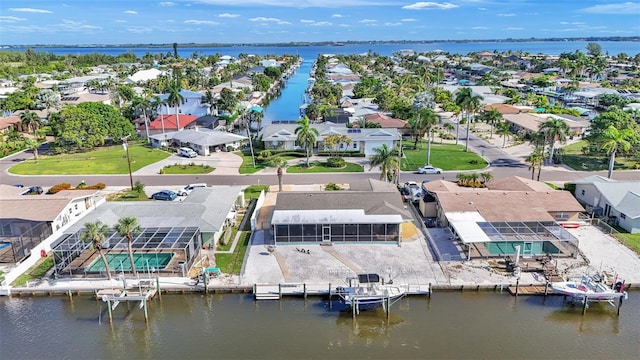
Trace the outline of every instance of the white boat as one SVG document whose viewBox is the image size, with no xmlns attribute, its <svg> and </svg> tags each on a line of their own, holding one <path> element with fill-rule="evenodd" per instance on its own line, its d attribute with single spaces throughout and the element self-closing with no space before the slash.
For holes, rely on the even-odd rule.
<svg viewBox="0 0 640 360">
<path fill-rule="evenodd" d="M 383 284 L 378 274 L 361 274 L 356 278 L 350 279 L 350 287 L 336 287 L 336 293 L 348 307 L 354 306 L 359 309 L 362 308 L 375 308 L 388 302 L 390 304 L 403 297 L 407 292 L 407 285 L 394 285 L 391 283 Z M 353 285 L 353 280 L 358 280 Z"/>
<path fill-rule="evenodd" d="M 586 299 L 588 301 L 606 301 L 620 298 L 627 299 L 627 294 L 624 290 L 624 284 L 619 282 L 612 288 L 605 284 L 606 280 L 604 276 L 594 275 L 596 276 L 582 275 L 580 278 L 572 279 L 562 282 L 555 282 L 551 284 L 552 289 L 557 293 L 573 297 L 575 299 L 583 301 Z"/>
</svg>

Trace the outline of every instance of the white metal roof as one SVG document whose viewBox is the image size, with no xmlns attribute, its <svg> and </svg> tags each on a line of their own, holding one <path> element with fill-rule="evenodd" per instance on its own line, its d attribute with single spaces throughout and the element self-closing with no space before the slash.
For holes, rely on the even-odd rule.
<svg viewBox="0 0 640 360">
<path fill-rule="evenodd" d="M 478 223 L 487 221 L 477 212 L 446 212 L 445 215 L 463 243 L 467 244 L 481 242 L 491 242 L 491 239 L 487 235 L 480 227 Z"/>
<path fill-rule="evenodd" d="M 313 210 L 309 211 L 293 210 L 275 210 L 271 222 L 273 225 L 288 224 L 399 224 L 403 222 L 401 215 L 366 215 L 363 209 L 345 209 L 343 210 Z"/>
</svg>

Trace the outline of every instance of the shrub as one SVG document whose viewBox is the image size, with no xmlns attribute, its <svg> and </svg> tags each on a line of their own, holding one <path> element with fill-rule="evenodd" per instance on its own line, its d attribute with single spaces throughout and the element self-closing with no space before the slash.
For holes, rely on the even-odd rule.
<svg viewBox="0 0 640 360">
<path fill-rule="evenodd" d="M 71 184 L 67 183 L 61 183 L 53 186 L 47 191 L 47 194 L 55 194 L 63 190 L 67 190 L 71 188 Z"/>
<path fill-rule="evenodd" d="M 329 183 L 325 185 L 325 190 L 328 191 L 336 191 L 341 190 L 340 186 L 334 183 Z"/>
<path fill-rule="evenodd" d="M 452 134 L 441 134 L 440 137 L 441 139 L 446 140 L 455 140 L 455 136 Z"/>
<path fill-rule="evenodd" d="M 269 150 L 264 150 L 260 152 L 259 156 L 264 159 L 265 159 L 269 158 L 272 154 L 273 153 Z"/>
<path fill-rule="evenodd" d="M 145 185 L 139 181 L 136 181 L 136 182 L 132 190 L 138 194 L 140 194 L 144 193 L 144 189 Z"/>
<path fill-rule="evenodd" d="M 226 148 L 227 152 L 231 152 L 235 151 L 235 148 L 233 146 L 229 145 Z"/>
<path fill-rule="evenodd" d="M 328 158 L 326 162 L 327 167 L 338 168 L 340 168 L 346 166 L 346 163 L 344 159 L 343 158 L 335 157 L 331 157 L 333 158 Z"/>
<path fill-rule="evenodd" d="M 76 187 L 76 189 L 85 189 L 87 186 L 86 182 L 83 179 Z"/>
</svg>

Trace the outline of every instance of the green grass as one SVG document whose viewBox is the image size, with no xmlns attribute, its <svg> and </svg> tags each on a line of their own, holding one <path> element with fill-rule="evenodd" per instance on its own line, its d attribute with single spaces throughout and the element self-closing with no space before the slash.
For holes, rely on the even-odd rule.
<svg viewBox="0 0 640 360">
<path fill-rule="evenodd" d="M 28 160 L 9 169 L 9 173 L 24 175 L 43 175 L 106 174 L 127 174 L 128 170 L 127 157 L 121 146 L 117 145 L 80 153 L 55 155 L 49 156 L 40 156 L 39 161 Z M 143 167 L 166 158 L 171 154 L 160 150 L 148 148 L 144 146 L 132 144 L 129 148 L 132 173 Z"/>
<path fill-rule="evenodd" d="M 335 172 L 333 173 L 342 172 L 364 172 L 364 169 L 361 165 L 347 162 L 345 167 L 341 168 L 330 167 L 326 166 L 326 162 L 312 161 L 310 163 L 311 167 L 306 167 L 306 164 L 303 164 L 291 166 L 286 169 L 286 173 L 318 173 Z"/>
<path fill-rule="evenodd" d="M 245 153 L 240 151 L 235 153 L 243 158 L 243 162 L 239 169 L 239 174 L 252 174 L 258 171 L 269 167 L 268 160 L 260 157 L 259 155 L 259 151 L 256 151 L 255 156 L 255 167 L 253 166 L 253 162 L 250 153 Z M 299 156 L 286 155 L 284 154 L 277 154 L 272 156 L 279 156 L 287 160 L 298 158 Z"/>
<path fill-rule="evenodd" d="M 234 252 L 230 254 L 221 254 L 219 253 L 215 255 L 217 268 L 218 266 L 223 273 L 232 274 L 239 274 L 241 270 L 242 265 L 249 242 L 251 234 L 251 232 L 247 232 L 243 231 L 240 236 Z"/>
<path fill-rule="evenodd" d="M 268 192 L 269 185 L 252 185 L 250 186 L 249 186 L 245 189 L 244 194 L 246 200 L 257 198 L 259 197 L 261 191 L 263 190 L 266 192 Z"/>
<path fill-rule="evenodd" d="M 594 171 L 607 170 L 609 163 L 609 157 L 601 155 L 586 155 L 582 153 L 582 148 L 589 145 L 585 139 L 562 147 L 563 154 L 562 157 L 562 162 L 575 170 L 586 171 Z M 637 163 L 631 159 L 617 155 L 615 161 L 615 165 L 614 169 L 634 169 Z"/>
<path fill-rule="evenodd" d="M 208 165 L 200 164 L 202 165 L 190 164 L 183 164 L 185 165 L 178 164 L 173 165 L 169 165 L 164 167 L 161 171 L 162 174 L 206 174 L 211 172 L 216 169 Z"/>
<path fill-rule="evenodd" d="M 464 145 L 446 144 L 431 144 L 431 165 L 447 170 L 475 170 L 484 168 L 489 164 L 474 152 L 464 152 Z M 401 170 L 406 171 L 415 171 L 420 167 L 426 165 L 426 156 L 427 146 L 426 142 L 419 142 L 417 150 L 413 150 L 413 141 L 403 141 L 403 147 L 404 157 L 401 161 Z"/>
<path fill-rule="evenodd" d="M 150 201 L 149 197 L 144 192 L 140 193 L 130 190 L 124 190 L 117 193 L 113 194 L 107 196 L 107 201 Z"/>
<path fill-rule="evenodd" d="M 628 247 L 637 253 L 640 254 L 640 233 L 636 233 L 632 234 L 628 233 L 618 233 L 614 235 Z"/>
<path fill-rule="evenodd" d="M 29 281 L 37 279 L 41 279 L 54 265 L 53 257 L 47 257 L 47 258 L 40 260 L 31 268 L 26 272 L 18 277 L 12 284 L 12 286 L 17 287 L 23 286 Z"/>
</svg>

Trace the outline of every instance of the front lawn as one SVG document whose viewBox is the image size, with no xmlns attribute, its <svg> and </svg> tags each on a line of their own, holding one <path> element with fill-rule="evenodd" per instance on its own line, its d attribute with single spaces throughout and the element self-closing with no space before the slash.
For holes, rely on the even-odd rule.
<svg viewBox="0 0 640 360">
<path fill-rule="evenodd" d="M 9 172 L 14 174 L 25 175 L 70 175 L 93 174 L 128 174 L 128 169 L 127 156 L 121 145 L 115 146 L 105 147 L 85 152 L 69 154 L 51 155 L 41 155 L 38 161 L 28 160 L 10 168 Z M 131 160 L 131 171 L 134 172 L 143 167 L 169 157 L 171 153 L 156 149 L 151 149 L 145 146 L 132 143 L 129 147 L 129 156 Z"/>
<path fill-rule="evenodd" d="M 253 198 L 257 199 L 262 191 L 268 192 L 269 186 L 267 185 L 251 185 L 246 188 L 244 192 L 244 196 L 246 200 L 255 199 Z"/>
<path fill-rule="evenodd" d="M 243 162 L 239 169 L 239 174 L 252 174 L 258 171 L 269 167 L 268 163 L 268 159 L 259 156 L 259 151 L 256 151 L 255 156 L 255 167 L 253 166 L 253 162 L 250 152 L 239 151 L 234 153 L 243 158 Z M 275 154 L 271 156 L 279 156 L 287 160 L 298 158 L 305 155 L 295 155 L 294 156 L 295 152 L 286 152 L 288 153 Z"/>
<path fill-rule="evenodd" d="M 609 157 L 601 155 L 587 155 L 583 154 L 582 149 L 589 145 L 585 139 L 562 147 L 562 162 L 575 170 L 584 171 L 599 171 L 608 169 L 609 161 Z M 630 159 L 617 155 L 615 161 L 615 165 L 614 169 L 634 169 L 637 163 L 631 159 Z"/>
<path fill-rule="evenodd" d="M 437 144 L 431 143 L 431 165 L 447 170 L 475 170 L 484 168 L 489 164 L 474 152 L 464 152 L 464 145 L 446 144 Z M 420 167 L 426 165 L 427 151 L 427 142 L 419 142 L 416 151 L 413 147 L 413 141 L 403 141 L 403 148 L 404 156 L 401 160 L 401 171 L 415 171 Z"/>
<path fill-rule="evenodd" d="M 364 172 L 364 169 L 361 165 L 347 162 L 345 166 L 341 168 L 331 167 L 326 166 L 326 162 L 312 161 L 310 163 L 310 167 L 306 167 L 306 163 L 292 166 L 288 167 L 286 170 L 287 173 L 318 173 L 335 172 L 333 173 L 342 172 Z"/>
<path fill-rule="evenodd" d="M 618 233 L 614 235 L 628 247 L 637 253 L 640 254 L 640 233 L 633 233 L 635 234 L 627 233 Z"/>
</svg>

